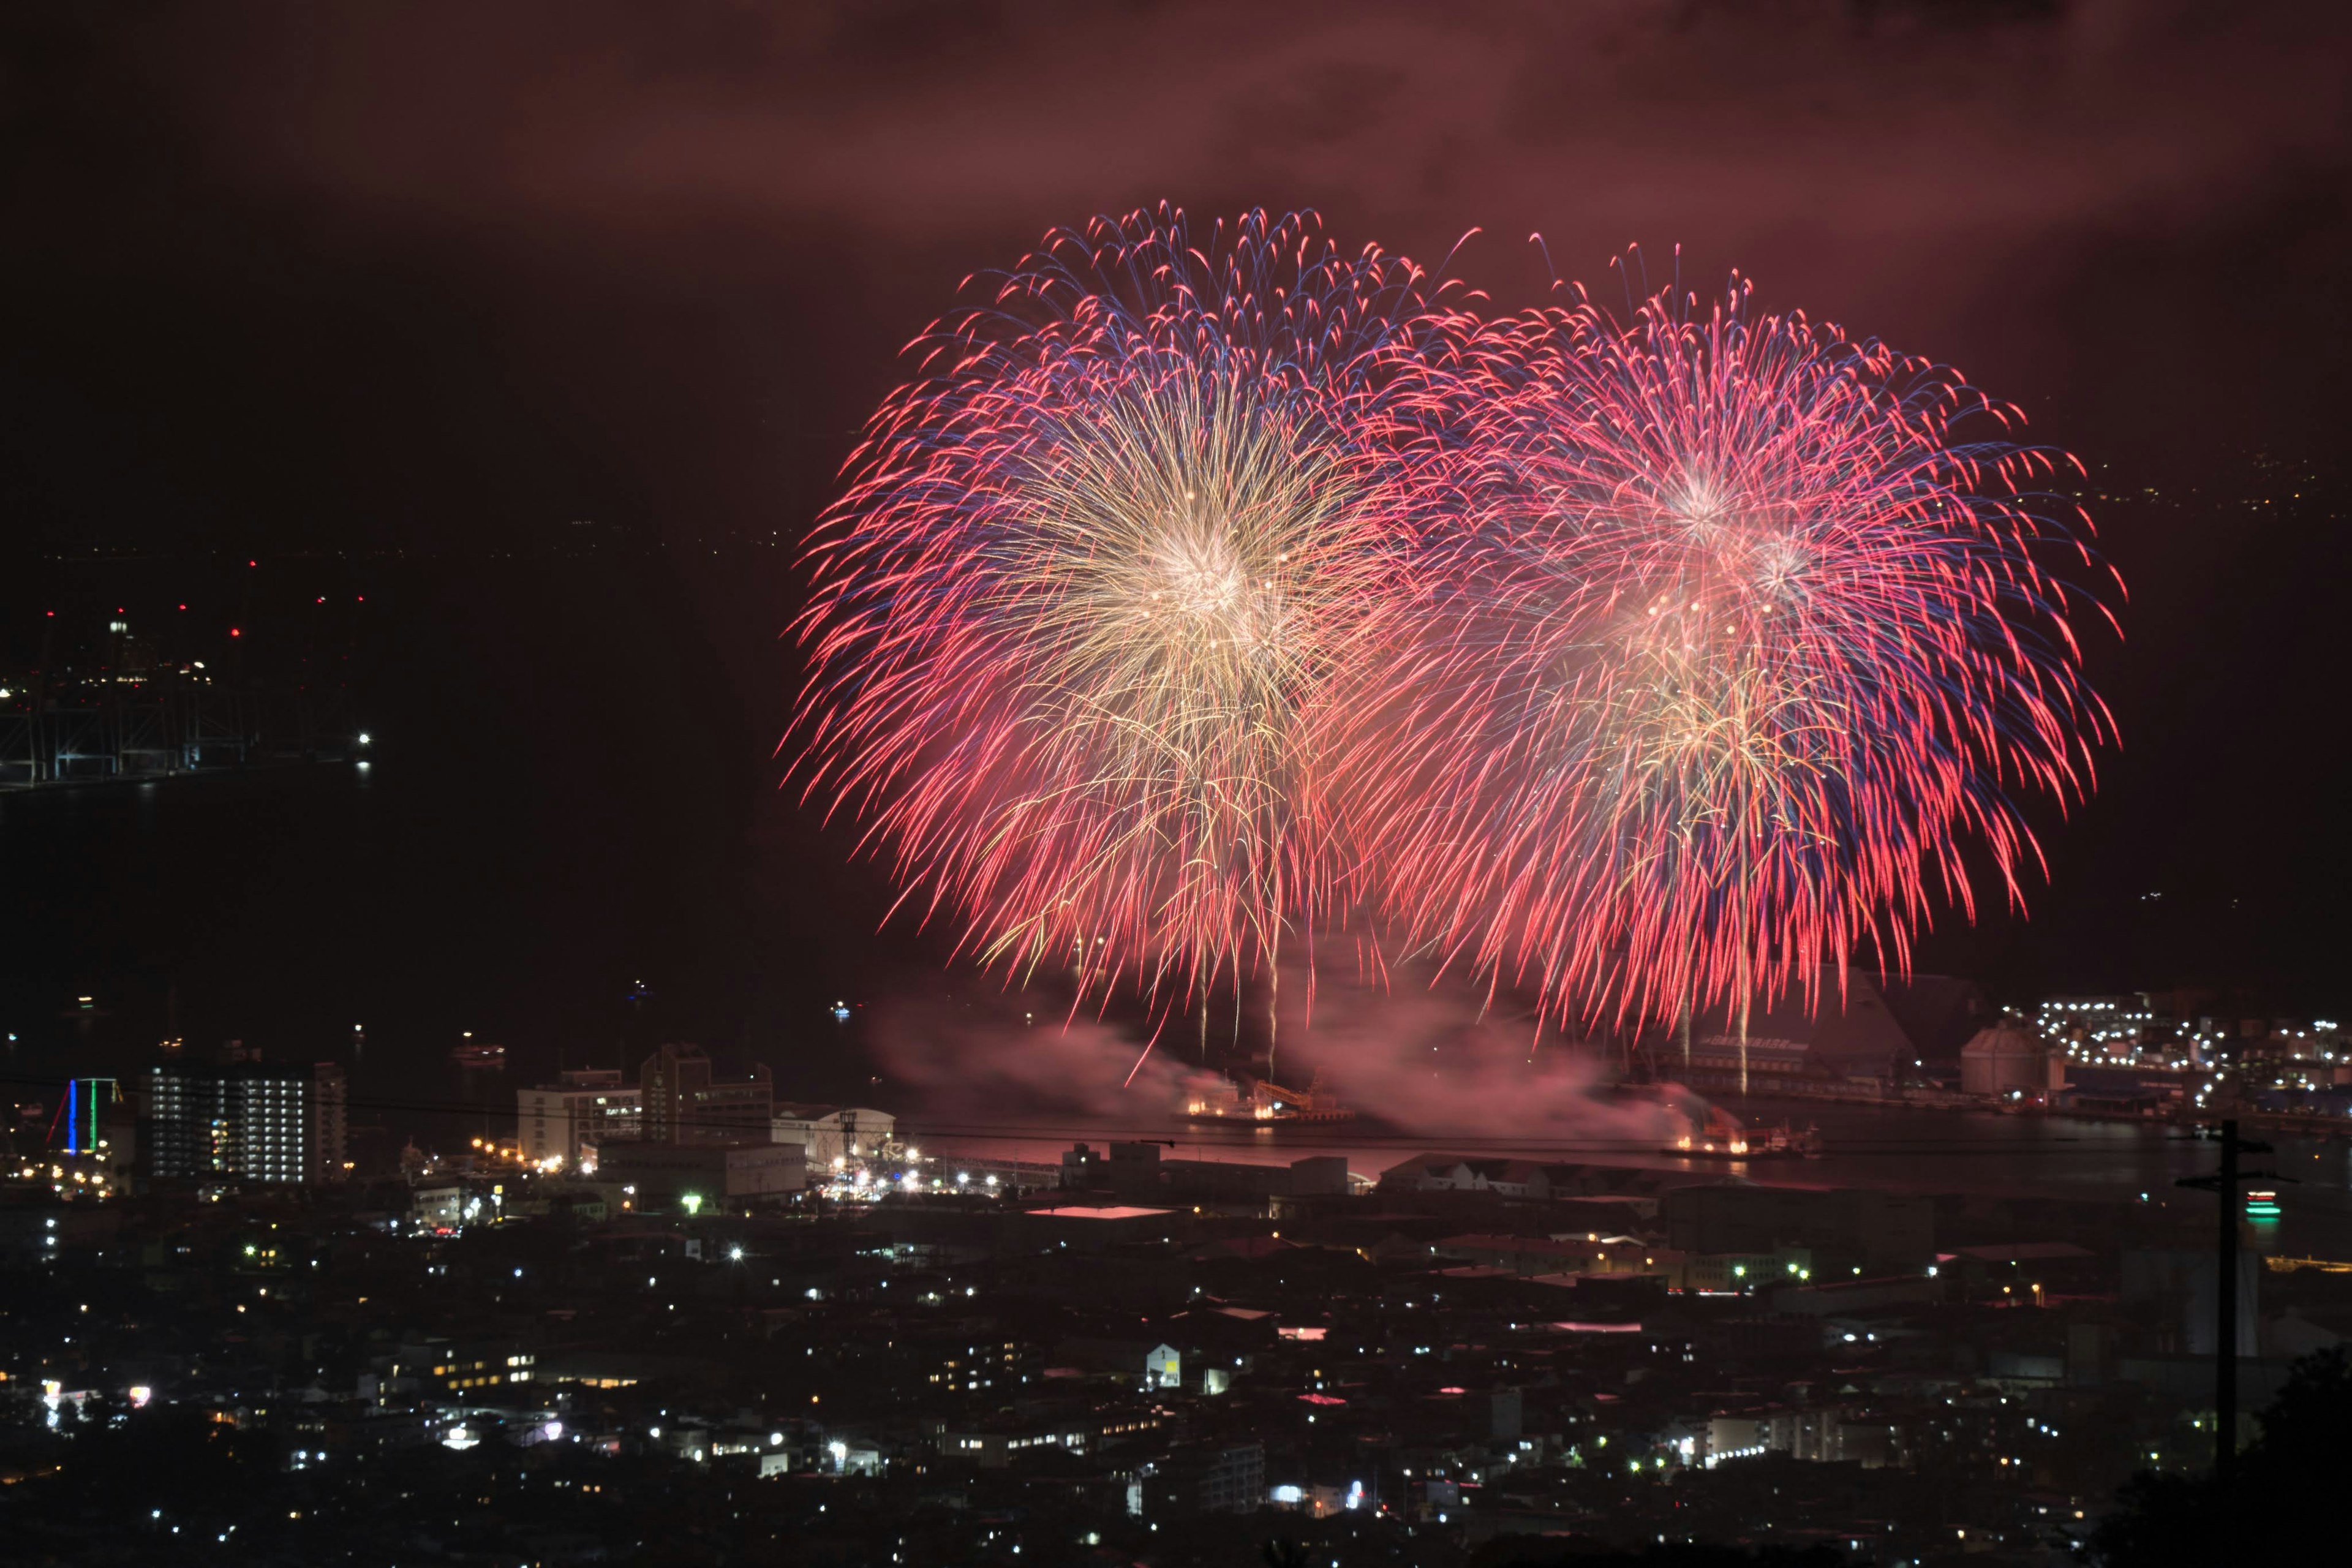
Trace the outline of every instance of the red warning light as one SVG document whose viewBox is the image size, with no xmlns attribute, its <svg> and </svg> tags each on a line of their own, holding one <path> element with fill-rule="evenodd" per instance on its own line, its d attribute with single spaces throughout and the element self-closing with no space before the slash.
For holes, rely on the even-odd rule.
<svg viewBox="0 0 2352 1568">
<path fill-rule="evenodd" d="M 241 637 L 241 629 L 233 626 L 229 631 L 229 636 L 234 638 Z"/>
</svg>

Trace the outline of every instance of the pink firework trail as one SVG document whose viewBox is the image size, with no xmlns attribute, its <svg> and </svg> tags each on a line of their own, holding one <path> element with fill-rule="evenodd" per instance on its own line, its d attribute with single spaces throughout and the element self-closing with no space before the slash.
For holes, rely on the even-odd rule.
<svg viewBox="0 0 2352 1568">
<path fill-rule="evenodd" d="M 2070 616 L 2091 604 L 2058 574 L 2090 564 L 2087 517 L 2042 489 L 2072 460 L 2011 442 L 2018 418 L 1948 371 L 1794 316 L 1756 316 L 1738 281 L 1706 316 L 1663 294 L 1622 322 L 1589 305 L 1537 312 L 1487 330 L 1423 406 L 1455 411 L 1431 437 L 1450 460 L 1420 470 L 1424 530 L 1412 591 L 1385 600 L 1371 632 L 1392 656 L 1350 668 L 1352 688 L 1325 708 L 1330 795 L 1393 930 L 1458 967 L 1541 991 L 1549 1013 L 1662 1019 L 1726 1002 L 1740 1015 L 1869 942 L 1900 966 L 1938 895 L 1973 913 L 1972 845 L 2012 901 L 2036 847 L 2014 798 L 2079 799 L 2091 786 L 2091 751 L 2113 728 L 2083 679 Z"/>
<path fill-rule="evenodd" d="M 853 810 L 918 907 L 959 921 L 963 950 L 1013 974 L 1066 971 L 1080 999 L 1132 982 L 1149 996 L 1185 994 L 1264 969 L 1330 904 L 1339 864 L 1318 820 L 1299 807 L 1316 710 L 1395 566 L 1399 458 L 1374 440 L 1391 399 L 1418 395 L 1422 341 L 1455 330 L 1416 268 L 1375 250 L 1342 257 L 1309 216 L 1250 214 L 1196 242 L 1180 212 L 1166 207 L 1050 236 L 1040 252 L 989 287 L 987 303 L 936 325 L 915 343 L 922 374 L 886 400 L 848 466 L 849 485 L 812 546 L 814 595 L 801 626 L 814 673 L 800 721 L 807 788 Z"/>
</svg>

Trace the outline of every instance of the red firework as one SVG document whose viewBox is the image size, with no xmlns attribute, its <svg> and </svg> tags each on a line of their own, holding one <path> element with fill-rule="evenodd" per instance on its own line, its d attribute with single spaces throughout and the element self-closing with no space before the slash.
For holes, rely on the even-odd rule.
<svg viewBox="0 0 2352 1568">
<path fill-rule="evenodd" d="M 877 411 L 812 552 L 816 589 L 802 626 L 814 671 L 801 721 L 808 788 L 859 812 L 910 896 L 960 921 L 965 948 L 1015 973 L 1067 967 L 1081 996 L 1129 978 L 1152 994 L 1174 978 L 1188 990 L 1269 963 L 1288 931 L 1318 918 L 1335 878 L 1328 842 L 1297 806 L 1310 716 L 1389 567 L 1397 462 L 1367 437 L 1423 336 L 1452 330 L 1412 264 L 1371 250 L 1342 258 L 1310 216 L 1249 215 L 1194 243 L 1180 211 L 1167 208 L 1050 235 L 1042 251 L 994 283 L 986 304 L 935 326 L 914 345 L 924 372 Z"/>
<path fill-rule="evenodd" d="M 1491 330 L 1469 356 L 1453 465 L 1428 469 L 1416 590 L 1382 608 L 1379 633 L 1395 650 L 1328 709 L 1332 796 L 1394 926 L 1450 963 L 1541 991 L 1548 1013 L 1656 1019 L 1724 1002 L 1745 1013 L 1868 942 L 1899 967 L 1939 895 L 1972 913 L 1971 844 L 2012 901 L 2036 847 L 2014 797 L 2080 798 L 2111 721 L 2083 679 L 2070 616 L 2084 602 L 2053 569 L 2059 557 L 2087 564 L 2088 520 L 2074 504 L 2035 490 L 2069 459 L 2012 443 L 2016 417 L 1946 370 L 1796 317 L 1753 316 L 1738 281 L 1704 318 L 1660 295 L 1623 323 L 1588 305 L 1536 313 Z"/>
</svg>

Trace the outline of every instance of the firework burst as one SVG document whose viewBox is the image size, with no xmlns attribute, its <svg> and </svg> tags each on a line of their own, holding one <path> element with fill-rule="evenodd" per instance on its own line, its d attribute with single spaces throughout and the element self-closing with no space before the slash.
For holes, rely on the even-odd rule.
<svg viewBox="0 0 2352 1568">
<path fill-rule="evenodd" d="M 1738 282 L 1709 314 L 1660 295 L 1622 322 L 1589 305 L 1537 313 L 1490 330 L 1472 355 L 1457 463 L 1428 470 L 1419 592 L 1381 610 L 1393 655 L 1332 708 L 1335 800 L 1397 926 L 1453 963 L 1542 990 L 1548 1011 L 1659 1019 L 1727 1001 L 1739 1014 L 1869 942 L 1900 967 L 1937 896 L 1973 912 L 1972 845 L 2011 900 L 2036 849 L 2015 797 L 2080 798 L 2109 719 L 2083 681 L 2069 616 L 2082 606 L 2050 563 L 2089 561 L 2080 509 L 2035 491 L 2064 459 L 2011 441 L 2014 416 L 1945 370 L 1795 317 L 1756 316 Z"/>
<path fill-rule="evenodd" d="M 1265 964 L 1328 904 L 1336 865 L 1328 845 L 1299 804 L 1309 716 L 1390 569 L 1395 461 L 1369 438 L 1398 363 L 1442 322 L 1412 265 L 1372 250 L 1343 258 L 1309 217 L 1248 215 L 1195 244 L 1180 212 L 1166 208 L 1055 234 L 978 308 L 936 326 L 916 344 L 925 372 L 880 407 L 812 552 L 815 592 L 802 627 L 814 672 L 802 721 L 809 785 L 857 810 L 912 899 L 959 920 L 965 949 L 1013 973 L 1067 968 L 1082 997 L 1131 980 L 1150 994 L 1198 989 Z"/>
</svg>

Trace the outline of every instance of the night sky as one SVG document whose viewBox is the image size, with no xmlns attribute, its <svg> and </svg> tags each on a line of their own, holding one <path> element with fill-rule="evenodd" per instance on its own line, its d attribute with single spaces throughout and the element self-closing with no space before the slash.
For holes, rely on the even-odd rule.
<svg viewBox="0 0 2352 1568">
<path fill-rule="evenodd" d="M 1737 267 L 1772 308 L 1797 308 L 1956 365 L 2088 465 L 2105 552 L 2130 584 L 2124 642 L 2093 632 L 2089 660 L 2125 735 L 2091 806 L 2046 828 L 2052 885 L 2032 890 L 2033 921 L 1944 921 L 1921 963 L 1980 974 L 2009 1000 L 2042 990 L 2216 984 L 2286 1010 L 2348 1004 L 2344 348 L 2352 321 L 2352 26 L 2341 7 L 2095 3 L 1425 5 L 914 4 L 645 5 L 568 0 L 540 5 L 9 5 L 0 22 L 0 520 L 12 639 L 67 557 L 129 548 L 175 558 L 400 557 L 383 637 L 413 722 L 487 782 L 478 820 L 453 784 L 433 832 L 498 880 L 552 885 L 595 938 L 540 934 L 514 950 L 538 989 L 614 992 L 634 964 L 713 999 L 704 1029 L 937 960 L 928 938 L 867 935 L 885 892 L 772 786 L 791 689 L 792 554 L 898 356 L 974 269 L 1013 263 L 1048 227 L 1168 198 L 1199 215 L 1313 206 L 1345 247 L 1373 240 L 1435 266 L 1470 230 L 1451 268 L 1508 307 L 1540 300 L 1552 266 L 1604 291 L 1625 247 L 1707 289 Z M 546 925 L 545 903 L 491 889 L 404 962 L 453 964 L 498 922 Z M 10 964 L 26 995 L 108 968 L 101 921 Z M 595 574 L 559 554 L 578 521 L 630 542 L 626 568 Z M 208 947 L 161 937 L 129 968 L 194 969 Z"/>
</svg>

